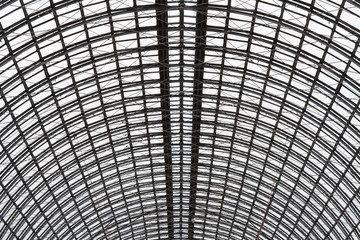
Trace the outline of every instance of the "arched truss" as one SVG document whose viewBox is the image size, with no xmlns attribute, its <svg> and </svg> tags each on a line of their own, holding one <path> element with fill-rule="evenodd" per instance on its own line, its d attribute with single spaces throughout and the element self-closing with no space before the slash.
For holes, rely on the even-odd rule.
<svg viewBox="0 0 360 240">
<path fill-rule="evenodd" d="M 221 1 L 209 0 L 85 0 L 81 1 L 5 0 L 0 5 L 0 217 L 0 239 L 360 239 L 360 196 L 360 126 L 359 97 L 360 93 L 359 2 L 350 0 L 255 1 L 235 0 Z"/>
</svg>

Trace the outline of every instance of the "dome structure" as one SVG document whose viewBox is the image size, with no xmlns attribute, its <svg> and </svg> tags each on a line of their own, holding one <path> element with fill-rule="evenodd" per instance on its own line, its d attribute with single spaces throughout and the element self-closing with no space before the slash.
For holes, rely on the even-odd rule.
<svg viewBox="0 0 360 240">
<path fill-rule="evenodd" d="M 360 3 L 353 0 L 223 0 L 84 0 L 80 1 L 36 0 L 3 0 L 0 7 L 0 239 L 279 239 L 360 239 L 360 107 Z"/>
</svg>

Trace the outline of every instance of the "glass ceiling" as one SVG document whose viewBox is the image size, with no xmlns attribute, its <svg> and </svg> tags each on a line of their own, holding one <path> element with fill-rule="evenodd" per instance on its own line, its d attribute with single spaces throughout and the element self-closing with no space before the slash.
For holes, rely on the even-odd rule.
<svg viewBox="0 0 360 240">
<path fill-rule="evenodd" d="M 0 7 L 0 239 L 287 239 L 360 239 L 360 47 L 360 3 L 352 0 L 269 0 L 197 0 L 84 0 L 80 1 L 34 0 L 2 0 Z"/>
</svg>

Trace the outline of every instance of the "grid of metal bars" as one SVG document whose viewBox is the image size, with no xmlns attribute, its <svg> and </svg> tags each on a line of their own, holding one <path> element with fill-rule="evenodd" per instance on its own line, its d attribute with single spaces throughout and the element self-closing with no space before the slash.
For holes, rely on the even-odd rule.
<svg viewBox="0 0 360 240">
<path fill-rule="evenodd" d="M 226 0 L 84 0 L 80 1 L 6 0 L 0 2 L 0 239 L 293 239 L 360 239 L 360 47 L 360 3 L 352 0 L 270 0 Z"/>
</svg>

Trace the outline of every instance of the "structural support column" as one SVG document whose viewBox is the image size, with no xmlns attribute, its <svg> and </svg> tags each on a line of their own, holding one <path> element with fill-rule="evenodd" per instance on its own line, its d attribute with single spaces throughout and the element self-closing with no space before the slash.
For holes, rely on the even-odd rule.
<svg viewBox="0 0 360 240">
<path fill-rule="evenodd" d="M 194 223 L 196 204 L 197 186 L 198 164 L 199 148 L 200 132 L 200 128 L 202 105 L 203 82 L 206 38 L 207 14 L 207 8 L 208 0 L 198 0 L 197 4 L 196 29 L 196 34 L 194 72 L 193 97 L 193 106 L 192 129 L 192 138 L 191 161 L 191 174 L 190 191 L 189 214 L 189 227 L 188 238 L 193 240 L 194 228 Z"/>
<path fill-rule="evenodd" d="M 157 37 L 158 41 L 159 67 L 160 82 L 161 96 L 162 122 L 163 130 L 164 152 L 165 169 L 166 179 L 166 189 L 167 207 L 168 229 L 168 235 L 169 239 L 174 239 L 173 208 L 173 197 L 172 174 L 171 130 L 170 103 L 170 96 L 169 73 L 169 58 L 168 35 L 168 29 L 167 31 L 168 23 L 168 16 L 166 7 L 167 5 L 167 0 L 156 0 L 156 4 L 158 8 L 156 11 L 157 21 Z"/>
</svg>

